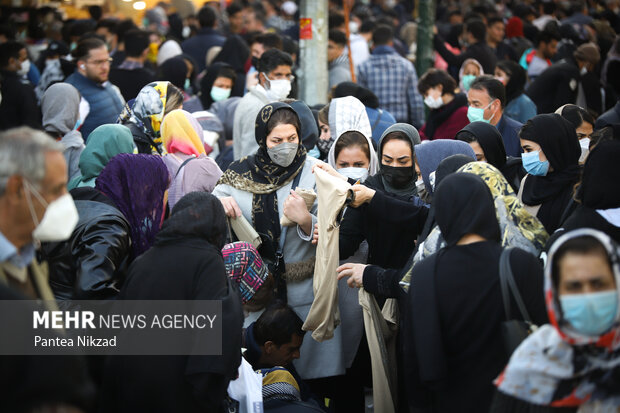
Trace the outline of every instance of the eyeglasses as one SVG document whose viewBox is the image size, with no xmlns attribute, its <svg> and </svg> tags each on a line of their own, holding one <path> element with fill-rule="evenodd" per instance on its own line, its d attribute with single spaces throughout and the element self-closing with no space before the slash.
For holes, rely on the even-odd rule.
<svg viewBox="0 0 620 413">
<path fill-rule="evenodd" d="M 109 58 L 105 59 L 87 62 L 85 63 L 90 64 L 96 66 L 110 65 L 112 63 L 113 59 L 112 58 Z"/>
</svg>

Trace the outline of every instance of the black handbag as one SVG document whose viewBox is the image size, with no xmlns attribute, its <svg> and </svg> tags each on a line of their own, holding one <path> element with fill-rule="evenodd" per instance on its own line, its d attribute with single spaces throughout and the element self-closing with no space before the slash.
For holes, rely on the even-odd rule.
<svg viewBox="0 0 620 413">
<path fill-rule="evenodd" d="M 510 258 L 511 248 L 505 248 L 500 257 L 499 269 L 502 297 L 506 319 L 501 326 L 501 330 L 505 351 L 509 357 L 524 339 L 529 336 L 537 328 L 532 322 L 520 294 L 514 278 L 510 264 Z M 523 320 L 514 319 L 511 313 L 511 295 L 513 296 Z"/>
</svg>

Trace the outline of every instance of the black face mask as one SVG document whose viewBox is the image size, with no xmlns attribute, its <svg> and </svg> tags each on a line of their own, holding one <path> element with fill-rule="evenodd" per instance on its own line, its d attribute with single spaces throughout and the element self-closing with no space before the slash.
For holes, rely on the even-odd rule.
<svg viewBox="0 0 620 413">
<path fill-rule="evenodd" d="M 388 184 L 395 188 L 403 188 L 413 180 L 414 176 L 414 170 L 413 166 L 405 167 L 395 167 L 381 164 L 381 174 L 385 180 Z"/>
<path fill-rule="evenodd" d="M 253 56 L 251 59 L 252 66 L 256 69 L 258 70 L 258 66 L 260 58 Z"/>
</svg>

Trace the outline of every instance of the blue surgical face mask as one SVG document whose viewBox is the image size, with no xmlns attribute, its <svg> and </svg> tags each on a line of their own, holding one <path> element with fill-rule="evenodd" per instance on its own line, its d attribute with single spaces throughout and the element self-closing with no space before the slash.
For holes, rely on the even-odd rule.
<svg viewBox="0 0 620 413">
<path fill-rule="evenodd" d="M 591 336 L 598 336 L 609 330 L 613 324 L 617 314 L 618 294 L 619 293 L 615 290 L 595 293 L 581 294 L 561 295 L 560 300 L 564 320 L 568 321 L 579 333 Z"/>
<path fill-rule="evenodd" d="M 337 170 L 340 174 L 348 178 L 361 182 L 365 181 L 369 174 L 368 168 L 354 167 L 347 167 L 345 168 L 341 168 Z"/>
<path fill-rule="evenodd" d="M 211 98 L 216 102 L 228 99 L 231 93 L 231 89 L 227 89 L 218 87 L 217 86 L 213 86 L 210 93 Z"/>
<path fill-rule="evenodd" d="M 522 154 L 522 161 L 524 169 L 531 175 L 540 176 L 546 176 L 548 172 L 549 168 L 549 162 L 547 161 L 541 162 L 539 156 L 540 150 Z"/>
<path fill-rule="evenodd" d="M 184 84 L 184 90 L 189 90 L 191 86 L 191 82 L 189 78 L 186 78 Z"/>
<path fill-rule="evenodd" d="M 464 90 L 465 92 L 469 91 L 470 87 L 472 83 L 476 78 L 476 76 L 475 75 L 467 74 L 469 75 L 464 75 L 461 80 L 463 85 Z"/>
</svg>

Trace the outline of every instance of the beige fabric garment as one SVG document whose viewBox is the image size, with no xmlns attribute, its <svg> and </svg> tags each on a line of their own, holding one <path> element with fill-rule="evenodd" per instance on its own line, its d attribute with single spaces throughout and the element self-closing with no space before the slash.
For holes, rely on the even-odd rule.
<svg viewBox="0 0 620 413">
<path fill-rule="evenodd" d="M 339 220 L 345 207 L 346 200 L 350 195 L 350 184 L 346 181 L 332 176 L 318 168 L 314 169 L 318 201 L 318 219 L 319 235 L 316 253 L 313 286 L 314 298 L 308 315 L 303 326 L 303 330 L 312 332 L 312 337 L 319 342 L 331 339 L 334 334 L 334 330 L 340 323 L 340 316 L 338 304 L 338 283 L 336 270 L 339 264 Z"/>
<path fill-rule="evenodd" d="M 296 193 L 303 198 L 306 204 L 307 209 L 310 211 L 313 206 L 317 196 L 314 190 L 297 187 L 295 190 Z M 290 227 L 297 225 L 283 214 L 280 221 L 281 226 Z"/>
<path fill-rule="evenodd" d="M 373 295 L 361 288 L 359 288 L 359 302 L 362 308 L 366 335 L 371 359 L 374 411 L 379 412 L 392 413 L 396 411 L 397 399 L 397 375 L 396 352 L 396 340 L 398 320 L 398 307 L 395 299 L 388 299 L 384 305 L 383 311 L 381 311 Z"/>
</svg>

